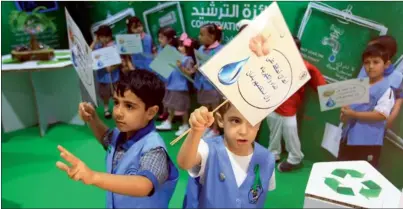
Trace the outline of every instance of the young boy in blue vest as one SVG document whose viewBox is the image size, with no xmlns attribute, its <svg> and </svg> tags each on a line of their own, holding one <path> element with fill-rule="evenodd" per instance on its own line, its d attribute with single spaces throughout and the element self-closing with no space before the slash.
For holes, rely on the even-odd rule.
<svg viewBox="0 0 403 209">
<path fill-rule="evenodd" d="M 272 190 L 275 186 L 274 167 L 275 163 L 274 156 L 266 149 L 254 141 L 260 128 L 260 123 L 252 126 L 232 104 L 226 103 L 219 111 L 216 116 L 218 124 L 224 131 L 224 135 L 208 139 L 200 139 L 207 127 L 211 126 L 215 120 L 212 113 L 205 107 L 198 108 L 192 113 L 189 120 L 191 129 L 179 152 L 177 160 L 180 167 L 187 170 L 190 174 L 184 204 L 184 208 L 227 208 L 248 207 L 263 208 L 268 190 Z"/>
<path fill-rule="evenodd" d="M 344 161 L 353 160 L 363 160 L 367 161 L 377 168 L 382 147 L 386 122 L 394 105 L 394 95 L 387 78 L 384 78 L 384 71 L 390 66 L 390 56 L 387 50 L 381 44 L 374 44 L 367 47 L 362 56 L 362 60 L 367 74 L 369 78 L 370 86 L 370 99 L 369 103 L 355 104 L 348 107 L 343 107 L 341 111 L 341 119 L 344 123 L 342 138 L 340 146 L 338 160 Z"/>
<path fill-rule="evenodd" d="M 152 72 L 138 69 L 130 72 L 121 78 L 114 93 L 114 102 L 113 115 L 117 128 L 109 129 L 98 117 L 93 106 L 87 103 L 79 103 L 79 114 L 89 125 L 98 140 L 107 152 L 106 162 L 107 173 L 93 171 L 89 168 L 79 159 L 62 147 L 58 146 L 62 156 L 71 166 L 57 161 L 57 167 L 66 172 L 72 179 L 107 190 L 107 208 L 167 208 L 177 183 L 178 171 L 169 157 L 163 140 L 156 131 L 153 119 L 161 105 L 165 90 L 165 84 Z"/>
<path fill-rule="evenodd" d="M 104 107 L 104 118 L 110 119 L 112 116 L 109 110 L 109 102 L 113 95 L 113 87 L 119 79 L 120 74 L 119 65 L 110 66 L 105 68 L 100 69 L 96 71 L 96 79 L 99 85 L 99 94 L 103 101 Z M 106 47 L 114 46 L 112 30 L 109 26 L 105 25 L 101 25 L 95 33 L 96 34 L 95 38 L 90 46 L 91 50 L 97 50 Z"/>
</svg>

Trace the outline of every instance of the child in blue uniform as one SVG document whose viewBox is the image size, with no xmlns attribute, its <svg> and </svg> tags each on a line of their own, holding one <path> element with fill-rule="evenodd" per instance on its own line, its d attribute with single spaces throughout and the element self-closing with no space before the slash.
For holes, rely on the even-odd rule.
<svg viewBox="0 0 403 209">
<path fill-rule="evenodd" d="M 111 114 L 109 110 L 109 101 L 112 97 L 113 87 L 119 79 L 120 74 L 119 65 L 111 66 L 101 69 L 97 70 L 96 75 L 96 79 L 99 85 L 99 94 L 103 101 L 104 107 L 104 118 L 111 118 Z M 113 46 L 114 42 L 112 38 L 112 31 L 110 27 L 106 25 L 101 25 L 95 33 L 96 34 L 95 38 L 90 46 L 91 49 L 94 50 L 100 49 L 106 47 Z"/>
<path fill-rule="evenodd" d="M 390 86 L 388 79 L 384 78 L 384 72 L 388 67 L 390 63 L 390 56 L 387 50 L 380 44 L 368 45 L 362 56 L 365 69 L 370 81 L 370 102 L 362 104 L 355 104 L 348 107 L 343 107 L 341 111 L 341 120 L 346 124 L 343 128 L 342 138 L 340 146 L 338 160 L 346 161 L 349 160 L 365 160 L 377 167 L 383 143 L 385 127 L 386 122 L 394 105 L 394 94 Z"/>
<path fill-rule="evenodd" d="M 385 77 L 389 82 L 391 87 L 394 92 L 395 98 L 395 104 L 387 121 L 386 128 L 391 128 L 394 120 L 396 119 L 399 114 L 401 107 L 403 103 L 403 98 L 399 92 L 399 86 L 401 86 L 403 82 L 403 77 L 402 73 L 395 70 L 395 66 L 391 63 L 388 68 L 384 72 Z M 382 35 L 371 40 L 368 45 L 376 44 L 377 43 L 381 45 L 388 51 L 390 55 L 390 60 L 394 57 L 397 51 L 397 43 L 394 37 L 387 35 Z M 368 77 L 364 67 L 362 67 L 358 76 L 359 78 Z"/>
<path fill-rule="evenodd" d="M 246 207 L 263 208 L 268 190 L 273 189 L 275 184 L 274 169 L 275 162 L 274 157 L 267 149 L 255 142 L 256 137 L 260 127 L 260 123 L 254 126 L 251 125 L 232 104 L 226 103 L 219 111 L 216 116 L 217 120 L 219 126 L 224 129 L 224 135 L 208 139 L 200 140 L 206 128 L 212 125 L 215 120 L 212 113 L 205 107 L 198 108 L 192 113 L 189 120 L 191 129 L 179 152 L 177 159 L 180 167 L 189 171 L 190 177 L 188 183 L 184 204 L 184 208 L 231 208 Z"/>
<path fill-rule="evenodd" d="M 190 99 L 188 83 L 188 79 L 193 72 L 193 68 L 195 61 L 194 49 L 199 47 L 197 41 L 190 39 L 185 33 L 181 37 L 187 36 L 180 42 L 178 49 L 184 56 L 183 60 L 178 60 L 176 70 L 172 72 L 168 79 L 167 84 L 167 92 L 164 98 L 164 107 L 168 109 L 169 115 L 168 119 L 161 123 L 161 125 L 157 126 L 157 130 L 172 130 L 172 122 L 175 112 L 179 112 L 183 113 L 182 118 L 183 118 L 183 122 L 179 129 L 175 134 L 177 136 L 181 135 L 184 132 L 189 128 L 188 121 L 189 117 Z M 185 75 L 188 77 L 186 79 Z"/>
<path fill-rule="evenodd" d="M 153 42 L 152 37 L 148 34 L 144 32 L 144 29 L 143 24 L 138 17 L 132 17 L 126 20 L 127 26 L 127 33 L 130 34 L 139 34 L 141 38 L 142 41 L 143 53 L 141 53 L 133 54 L 131 58 L 135 68 L 140 69 L 145 69 L 151 71 L 151 69 L 149 65 L 153 60 Z"/>
<path fill-rule="evenodd" d="M 221 103 L 222 97 L 220 93 L 219 93 L 205 76 L 203 76 L 201 72 L 197 71 L 195 75 L 195 81 L 194 85 L 197 90 L 197 100 L 200 105 L 205 106 L 210 110 L 212 110 Z M 224 47 L 220 44 L 222 37 L 222 28 L 212 23 L 204 24 L 200 29 L 199 40 L 202 46 L 197 50 L 200 52 L 212 56 Z M 213 123 L 212 129 L 207 129 L 205 135 L 206 138 L 217 136 L 219 132 L 217 125 Z M 196 68 L 201 67 L 196 65 Z"/>
<path fill-rule="evenodd" d="M 118 83 L 114 95 L 114 104 L 113 115 L 117 128 L 110 129 L 97 117 L 94 107 L 87 103 L 79 103 L 79 114 L 89 125 L 98 140 L 107 152 L 106 161 L 107 173 L 97 172 L 90 169 L 79 159 L 62 147 L 58 146 L 62 157 L 72 165 L 70 167 L 61 162 L 57 162 L 57 167 L 66 172 L 72 179 L 107 190 L 107 208 L 167 208 L 177 183 L 178 177 L 178 171 L 169 157 L 163 140 L 155 130 L 153 119 L 161 105 L 165 90 L 165 85 L 154 73 L 140 69 L 128 72 Z"/>
</svg>

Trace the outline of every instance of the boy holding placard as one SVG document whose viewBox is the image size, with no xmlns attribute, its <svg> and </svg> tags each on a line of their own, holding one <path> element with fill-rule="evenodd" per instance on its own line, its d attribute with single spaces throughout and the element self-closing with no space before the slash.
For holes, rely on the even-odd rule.
<svg viewBox="0 0 403 209">
<path fill-rule="evenodd" d="M 384 75 L 389 81 L 391 86 L 394 91 L 395 97 L 395 104 L 389 117 L 387 121 L 386 128 L 391 128 L 394 121 L 399 114 L 403 101 L 403 96 L 400 96 L 399 90 L 399 86 L 403 84 L 403 74 L 395 70 L 395 66 L 391 63 L 388 68 L 385 70 Z M 397 43 L 395 38 L 391 36 L 387 35 L 382 35 L 371 40 L 367 45 L 380 44 L 389 52 L 391 60 L 394 57 L 397 51 Z M 364 67 L 360 71 L 358 78 L 367 77 L 367 74 Z"/>
<path fill-rule="evenodd" d="M 370 81 L 370 102 L 363 104 L 357 104 L 342 108 L 340 117 L 343 123 L 346 124 L 343 128 L 342 139 L 340 145 L 338 159 L 342 161 L 351 160 L 366 160 L 377 168 L 382 147 L 386 122 L 394 105 L 394 94 L 390 86 L 389 80 L 384 78 L 384 73 L 390 64 L 390 56 L 388 51 L 381 44 L 374 44 L 368 46 L 362 55 L 362 59 L 365 69 Z"/>
<path fill-rule="evenodd" d="M 266 149 L 255 142 L 261 123 L 260 121 L 253 127 L 235 106 L 228 102 L 223 105 L 218 111 L 216 116 L 218 126 L 224 130 L 224 135 L 201 139 L 205 130 L 213 124 L 215 120 L 212 113 L 205 107 L 198 108 L 191 114 L 189 122 L 191 129 L 180 150 L 177 159 L 180 167 L 189 171 L 190 176 L 184 201 L 184 208 L 215 208 L 242 207 L 263 208 L 268 191 L 274 190 L 275 186 L 274 165 L 275 167 L 274 156 Z M 267 46 L 268 40 L 263 38 L 255 38 L 251 40 L 251 50 L 257 55 L 267 55 L 269 51 L 261 46 Z"/>
<path fill-rule="evenodd" d="M 111 66 L 97 70 L 96 75 L 96 79 L 99 84 L 99 94 L 103 101 L 104 107 L 104 117 L 108 119 L 112 116 L 109 110 L 109 101 L 112 96 L 113 87 L 119 79 L 120 75 L 118 65 L 114 65 L 116 66 Z M 106 25 L 101 25 L 95 33 L 96 34 L 95 38 L 90 46 L 91 49 L 94 50 L 100 49 L 106 47 L 113 46 L 114 42 L 112 36 L 112 29 Z"/>
</svg>

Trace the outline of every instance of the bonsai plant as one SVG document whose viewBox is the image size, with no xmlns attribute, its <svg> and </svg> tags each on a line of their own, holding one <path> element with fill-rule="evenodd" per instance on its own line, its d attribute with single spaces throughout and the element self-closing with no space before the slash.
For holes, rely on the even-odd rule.
<svg viewBox="0 0 403 209">
<path fill-rule="evenodd" d="M 56 26 L 53 22 L 53 18 L 50 18 L 43 14 L 38 12 L 41 10 L 47 8 L 42 6 L 41 6 L 36 8 L 30 13 L 22 11 L 12 11 L 10 18 L 10 25 L 13 32 L 22 31 L 25 33 L 30 35 L 30 42 L 28 46 L 22 46 L 15 48 L 12 52 L 12 57 L 21 61 L 32 60 L 36 59 L 41 60 L 48 60 L 53 58 L 54 54 L 53 50 L 39 43 L 37 39 L 37 35 L 47 30 L 51 30 L 51 32 L 56 32 Z"/>
</svg>

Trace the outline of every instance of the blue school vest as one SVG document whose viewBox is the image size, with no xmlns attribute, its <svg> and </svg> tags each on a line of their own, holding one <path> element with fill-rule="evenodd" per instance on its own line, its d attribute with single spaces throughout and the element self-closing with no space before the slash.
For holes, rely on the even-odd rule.
<svg viewBox="0 0 403 209">
<path fill-rule="evenodd" d="M 386 123 L 386 120 L 377 122 L 367 122 L 355 120 L 349 120 L 343 130 L 342 134 L 343 138 L 347 137 L 347 145 L 356 146 L 370 146 L 383 145 L 384 132 Z M 382 96 L 390 86 L 390 85 L 387 79 L 383 79 L 383 80 L 370 87 L 370 103 L 359 104 L 349 105 L 354 111 L 363 112 L 373 111 L 377 103 Z"/>
<path fill-rule="evenodd" d="M 118 81 L 120 76 L 120 68 L 116 69 L 110 73 L 105 69 L 107 68 L 103 68 L 96 71 L 96 80 L 100 83 L 114 83 Z M 100 44 L 96 44 L 94 48 L 94 50 L 101 49 L 102 47 L 102 45 Z"/>
<path fill-rule="evenodd" d="M 195 88 L 200 91 L 201 90 L 207 90 L 205 91 L 213 90 L 215 89 L 213 85 L 210 82 L 201 72 L 197 71 L 195 75 L 194 84 Z M 208 50 L 207 53 L 205 50 L 204 52 L 205 47 L 203 44 L 198 50 L 198 51 L 208 55 L 211 56 L 213 55 L 223 48 L 223 46 L 222 45 L 218 45 L 216 48 Z"/>
<path fill-rule="evenodd" d="M 167 89 L 173 91 L 188 91 L 187 79 L 182 73 L 179 68 L 176 68 L 170 75 L 167 82 Z M 192 57 L 188 56 L 185 56 L 182 60 L 182 62 L 181 63 L 183 67 L 185 67 L 187 63 L 191 61 Z"/>
<path fill-rule="evenodd" d="M 240 187 L 238 188 L 231 164 L 224 143 L 222 136 L 219 136 L 211 139 L 205 140 L 209 147 L 209 155 L 207 159 L 204 176 L 204 185 L 199 184 L 199 178 L 189 178 L 183 207 L 186 208 L 263 208 L 268 190 L 269 183 L 274 169 L 274 156 L 266 149 L 257 143 L 254 143 L 255 146 L 253 155 L 248 169 L 248 173 L 246 178 Z M 254 184 L 255 178 L 254 170 L 256 165 L 260 165 L 260 174 L 261 184 L 258 188 L 256 198 L 253 198 L 253 194 L 252 189 Z"/>
<path fill-rule="evenodd" d="M 390 64 L 388 68 L 386 70 L 385 68 L 384 75 L 386 77 L 390 75 L 394 72 L 395 67 L 394 64 Z M 357 77 L 357 78 L 361 78 L 368 77 L 364 67 L 363 65 Z"/>
<path fill-rule="evenodd" d="M 117 194 L 111 192 L 107 192 L 107 208 L 168 208 L 168 205 L 176 186 L 179 175 L 178 170 L 168 156 L 169 162 L 169 176 L 165 183 L 159 186 L 152 196 L 148 197 L 135 197 Z M 107 166 L 107 172 L 119 175 L 124 175 L 128 172 L 132 172 L 140 167 L 140 159 L 143 154 L 156 147 L 162 147 L 166 150 L 164 141 L 156 131 L 153 131 L 149 133 L 130 147 L 117 165 L 114 173 L 112 170 L 112 166 L 113 158 L 117 141 L 120 132 L 116 127 L 113 131 L 111 145 L 108 149 L 106 158 Z"/>
<path fill-rule="evenodd" d="M 388 80 L 391 87 L 394 92 L 395 99 L 402 98 L 403 98 L 403 95 L 400 89 L 400 87 L 403 81 L 403 74 L 400 72 L 394 70 L 395 68 L 393 64 L 392 64 L 385 70 L 384 74 L 384 78 L 385 78 Z M 364 67 L 362 67 L 358 76 L 358 78 L 363 78 L 367 77 L 367 75 Z"/>
<path fill-rule="evenodd" d="M 150 35 L 149 34 L 145 34 L 144 38 L 142 39 L 143 53 L 137 53 L 132 55 L 132 60 L 134 64 L 137 69 L 145 69 L 151 71 L 151 69 L 149 66 L 152 61 L 153 61 L 152 48 L 152 39 Z"/>
</svg>

